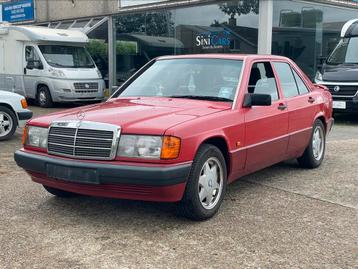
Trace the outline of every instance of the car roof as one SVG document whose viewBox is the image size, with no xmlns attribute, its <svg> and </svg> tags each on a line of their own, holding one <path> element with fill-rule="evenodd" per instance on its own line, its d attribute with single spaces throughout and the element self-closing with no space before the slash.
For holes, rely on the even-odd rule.
<svg viewBox="0 0 358 269">
<path fill-rule="evenodd" d="M 288 57 L 274 55 L 270 55 L 250 54 L 221 54 L 217 53 L 219 54 L 197 54 L 177 55 L 161 56 L 156 59 L 162 60 L 165 59 L 189 59 L 193 58 L 198 59 L 218 59 L 239 60 L 278 60 L 289 61 Z"/>
</svg>

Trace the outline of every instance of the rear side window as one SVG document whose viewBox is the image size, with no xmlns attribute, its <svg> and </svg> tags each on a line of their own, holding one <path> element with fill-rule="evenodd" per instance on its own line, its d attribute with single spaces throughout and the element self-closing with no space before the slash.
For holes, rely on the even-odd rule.
<svg viewBox="0 0 358 269">
<path fill-rule="evenodd" d="M 308 88 L 306 86 L 303 81 L 294 69 L 292 69 L 297 84 L 298 90 L 300 94 L 304 94 L 309 92 Z"/>
<path fill-rule="evenodd" d="M 291 67 L 287 63 L 279 62 L 274 62 L 273 64 L 275 68 L 281 83 L 281 88 L 282 86 L 283 93 L 286 98 L 293 97 L 299 95 L 298 89 L 296 83 Z"/>
</svg>

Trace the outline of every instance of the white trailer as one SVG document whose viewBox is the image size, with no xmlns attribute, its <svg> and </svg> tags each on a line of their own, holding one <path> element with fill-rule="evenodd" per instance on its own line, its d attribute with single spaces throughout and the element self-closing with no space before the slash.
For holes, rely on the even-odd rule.
<svg viewBox="0 0 358 269">
<path fill-rule="evenodd" d="M 52 29 L 46 27 L 30 26 L 19 26 L 0 24 L 0 90 L 10 91 L 18 93 L 30 99 L 35 99 L 40 106 L 45 107 L 50 107 L 53 102 L 99 101 L 104 99 L 104 90 L 105 84 L 99 71 L 92 59 L 85 48 L 88 38 L 83 32 L 74 30 Z"/>
</svg>

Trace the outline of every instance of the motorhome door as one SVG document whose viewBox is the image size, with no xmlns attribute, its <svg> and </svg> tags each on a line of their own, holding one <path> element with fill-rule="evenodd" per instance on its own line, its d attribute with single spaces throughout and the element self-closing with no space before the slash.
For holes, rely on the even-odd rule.
<svg viewBox="0 0 358 269">
<path fill-rule="evenodd" d="M 24 58 L 24 85 L 25 91 L 27 96 L 31 98 L 36 98 L 36 96 L 37 86 L 44 74 L 43 69 L 44 69 L 43 64 L 35 47 L 31 45 L 26 45 L 24 49 L 25 49 Z"/>
</svg>

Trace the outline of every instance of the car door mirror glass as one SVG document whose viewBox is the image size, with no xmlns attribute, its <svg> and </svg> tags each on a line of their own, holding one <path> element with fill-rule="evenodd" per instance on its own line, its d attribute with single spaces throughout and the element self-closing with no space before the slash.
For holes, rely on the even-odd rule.
<svg viewBox="0 0 358 269">
<path fill-rule="evenodd" d="M 244 98 L 243 107 L 262 106 L 271 106 L 272 102 L 271 95 L 269 94 L 259 94 L 247 93 Z"/>
<path fill-rule="evenodd" d="M 27 62 L 26 69 L 31 69 L 29 70 L 36 69 L 43 69 L 43 65 L 42 65 L 41 61 L 37 60 L 30 60 Z"/>
</svg>

